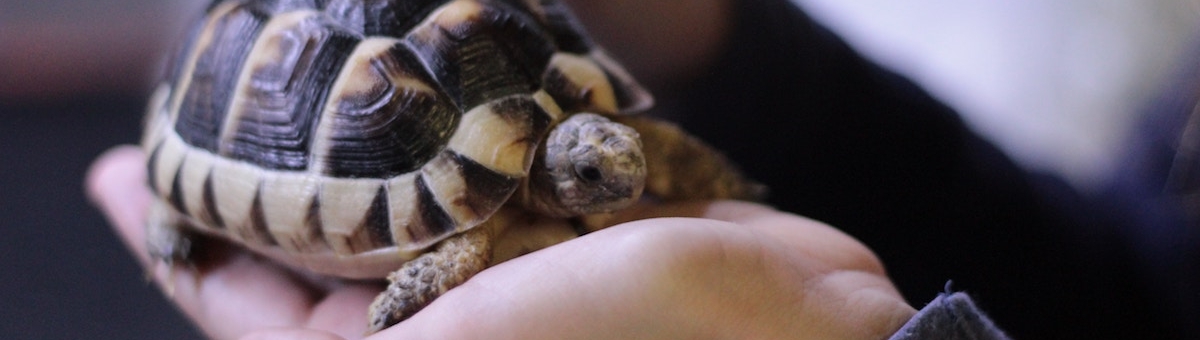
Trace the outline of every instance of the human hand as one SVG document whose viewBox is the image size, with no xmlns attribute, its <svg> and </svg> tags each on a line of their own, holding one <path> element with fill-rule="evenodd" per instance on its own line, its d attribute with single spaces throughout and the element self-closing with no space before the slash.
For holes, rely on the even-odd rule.
<svg viewBox="0 0 1200 340">
<path fill-rule="evenodd" d="M 469 338 L 704 338 L 877 339 L 888 337 L 915 313 L 886 278 L 881 264 L 867 248 L 846 235 L 820 223 L 748 203 L 720 202 L 641 206 L 622 212 L 621 220 L 634 220 L 490 267 L 438 299 L 410 319 L 370 337 L 381 339 Z M 172 271 L 150 262 L 145 250 L 143 225 L 151 194 L 145 187 L 144 154 L 132 147 L 120 147 L 101 156 L 88 173 L 88 193 L 141 263 L 151 269 L 155 280 L 188 317 L 213 338 L 297 338 L 328 339 L 361 337 L 366 325 L 366 309 L 383 285 L 338 282 L 297 273 L 233 247 L 218 247 L 215 261 L 201 271 L 178 269 Z M 644 218 L 661 216 L 693 216 L 701 218 Z"/>
</svg>

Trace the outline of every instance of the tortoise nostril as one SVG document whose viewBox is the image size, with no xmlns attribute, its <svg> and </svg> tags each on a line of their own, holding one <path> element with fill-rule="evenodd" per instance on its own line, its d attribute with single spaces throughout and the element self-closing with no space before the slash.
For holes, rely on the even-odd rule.
<svg viewBox="0 0 1200 340">
<path fill-rule="evenodd" d="M 583 166 L 576 168 L 577 176 L 585 181 L 590 183 L 599 181 L 603 179 L 603 175 L 600 169 L 594 166 Z"/>
</svg>

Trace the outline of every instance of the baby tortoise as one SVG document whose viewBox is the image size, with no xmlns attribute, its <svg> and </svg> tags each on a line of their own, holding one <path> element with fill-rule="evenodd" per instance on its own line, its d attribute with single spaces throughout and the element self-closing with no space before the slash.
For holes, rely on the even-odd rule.
<svg viewBox="0 0 1200 340">
<path fill-rule="evenodd" d="M 189 261 L 198 233 L 225 238 L 280 262 L 318 273 L 356 279 L 388 277 L 390 284 L 370 308 L 371 332 L 408 318 L 437 297 L 493 263 L 493 248 L 505 228 L 517 223 L 521 214 L 580 221 L 626 207 L 647 193 L 662 200 L 756 198 L 763 188 L 744 178 L 724 157 L 671 124 L 629 114 L 650 108 L 652 99 L 625 70 L 593 43 L 564 5 L 554 0 L 215 0 L 188 34 L 148 107 L 143 145 L 148 154 L 149 184 L 157 198 L 146 229 L 151 256 L 170 265 Z"/>
</svg>

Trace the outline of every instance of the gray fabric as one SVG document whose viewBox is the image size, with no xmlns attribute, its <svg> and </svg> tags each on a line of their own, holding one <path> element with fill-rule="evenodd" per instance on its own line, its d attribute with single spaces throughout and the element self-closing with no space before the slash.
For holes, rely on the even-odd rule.
<svg viewBox="0 0 1200 340">
<path fill-rule="evenodd" d="M 991 340 L 1010 339 L 1003 331 L 996 327 L 992 321 L 981 311 L 977 308 L 973 301 L 967 294 L 960 292 L 947 292 L 939 295 L 921 310 L 889 339 L 894 340 L 929 339 L 968 340 Z"/>
</svg>

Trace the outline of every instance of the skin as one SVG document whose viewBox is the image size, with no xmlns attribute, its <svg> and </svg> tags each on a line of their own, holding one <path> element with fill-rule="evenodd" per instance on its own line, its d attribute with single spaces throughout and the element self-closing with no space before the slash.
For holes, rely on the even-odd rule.
<svg viewBox="0 0 1200 340">
<path fill-rule="evenodd" d="M 371 339 L 480 338 L 722 338 L 879 339 L 888 337 L 915 313 L 890 283 L 879 260 L 859 242 L 824 224 L 754 204 L 727 201 L 664 205 L 638 205 L 616 217 L 624 223 L 490 267 L 443 296 L 410 319 L 374 335 Z M 220 339 L 332 339 L 361 337 L 366 327 L 366 307 L 383 287 L 377 284 L 348 283 L 297 273 L 236 248 L 218 243 L 207 257 L 208 263 L 200 270 L 170 270 L 162 264 L 149 265 L 143 225 L 152 194 L 145 188 L 144 155 L 137 148 L 124 146 L 102 155 L 88 172 L 87 193 L 107 217 L 123 241 L 173 302 L 209 336 Z"/>
<path fill-rule="evenodd" d="M 879 339 L 888 337 L 916 312 L 895 291 L 878 259 L 860 243 L 827 225 L 758 205 L 726 201 L 663 205 L 642 204 L 622 212 L 616 219 L 628 222 L 505 262 L 484 271 L 442 297 L 410 319 L 375 335 L 372 339 L 477 338 L 714 338 Z M 383 287 L 379 284 L 347 283 L 298 273 L 228 245 L 213 244 L 202 270 L 170 270 L 162 264 L 149 265 L 143 225 L 152 196 L 145 186 L 144 157 L 135 147 L 118 147 L 99 157 L 88 174 L 87 192 L 134 255 L 171 300 L 206 334 L 217 339 L 334 339 L 363 337 L 367 306 Z M 650 1 L 630 0 L 589 1 L 567 0 L 593 35 L 661 98 L 671 95 L 669 89 L 702 71 L 719 53 L 729 26 L 729 0 Z M 143 56 L 143 47 L 124 50 Z"/>
</svg>

